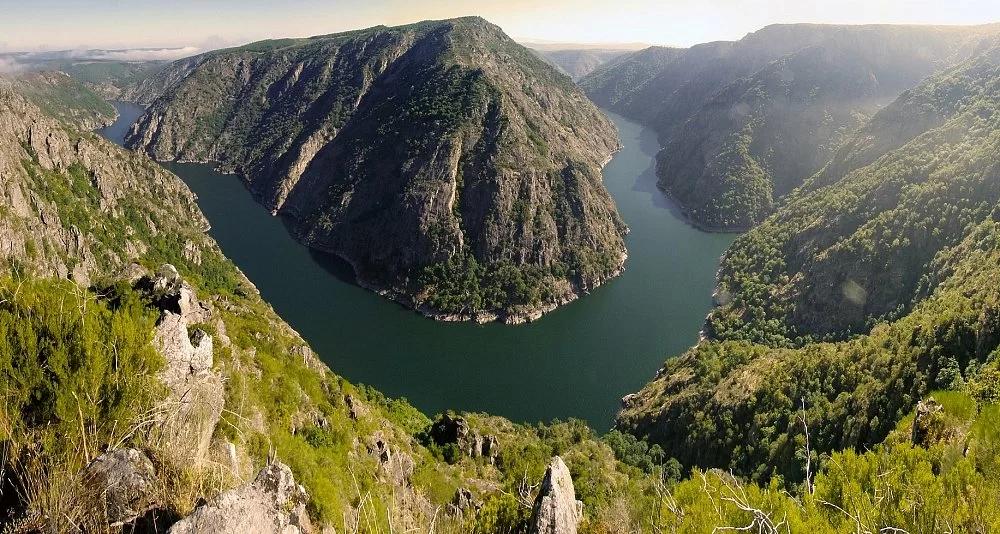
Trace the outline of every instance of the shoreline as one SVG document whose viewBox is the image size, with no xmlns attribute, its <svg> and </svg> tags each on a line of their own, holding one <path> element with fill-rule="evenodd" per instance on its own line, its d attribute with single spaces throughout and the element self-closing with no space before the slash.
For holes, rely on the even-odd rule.
<svg viewBox="0 0 1000 534">
<path fill-rule="evenodd" d="M 546 314 L 575 301 L 623 274 L 628 256 L 628 251 L 624 244 L 617 267 L 606 276 L 600 278 L 590 288 L 583 288 L 567 279 L 558 280 L 569 283 L 571 289 L 553 301 L 540 304 L 536 307 L 522 311 L 510 312 L 502 310 L 485 310 L 468 313 L 442 311 L 422 303 L 418 304 L 411 295 L 392 288 L 388 288 L 362 278 L 355 262 L 338 251 L 309 243 L 300 233 L 294 230 L 294 225 L 285 225 L 292 238 L 302 246 L 321 252 L 333 255 L 350 265 L 353 275 L 353 283 L 358 286 L 396 303 L 429 319 L 440 322 L 474 322 L 478 324 L 499 323 L 506 325 L 518 325 L 527 324 L 538 320 Z M 147 152 L 140 151 L 145 155 L 162 166 L 162 163 L 178 163 L 212 165 L 214 170 L 219 173 L 238 177 L 257 205 L 268 211 L 271 216 L 285 218 L 298 221 L 297 215 L 287 210 L 269 207 L 250 186 L 251 182 L 244 172 L 234 166 L 225 165 L 221 162 L 207 158 L 195 160 L 185 158 L 167 159 L 157 159 Z M 625 146 L 619 141 L 617 147 L 600 163 L 600 173 Z M 630 229 L 626 224 L 622 233 L 623 238 L 630 233 Z"/>
</svg>

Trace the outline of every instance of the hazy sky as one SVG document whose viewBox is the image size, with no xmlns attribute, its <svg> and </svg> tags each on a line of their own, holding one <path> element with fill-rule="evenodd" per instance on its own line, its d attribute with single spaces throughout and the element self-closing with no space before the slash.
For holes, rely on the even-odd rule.
<svg viewBox="0 0 1000 534">
<path fill-rule="evenodd" d="M 383 0 L 283 0 L 275 2 L 256 0 L 177 0 L 173 1 L 131 0 L 0 0 L 0 50 L 17 50 L 186 46 L 208 48 L 272 37 L 308 36 L 382 24 L 392 24 L 476 14 L 497 23 L 512 37 L 577 42 L 637 42 L 684 45 L 718 39 L 736 39 L 767 24 L 782 22 L 971 24 L 1000 21 L 1000 0 L 845 0 L 841 1 L 779 0 Z"/>
</svg>

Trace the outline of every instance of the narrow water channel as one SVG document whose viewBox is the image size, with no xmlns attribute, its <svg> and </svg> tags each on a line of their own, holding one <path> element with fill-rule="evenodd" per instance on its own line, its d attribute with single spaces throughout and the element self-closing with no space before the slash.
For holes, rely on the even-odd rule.
<svg viewBox="0 0 1000 534">
<path fill-rule="evenodd" d="M 198 196 L 199 205 L 212 225 L 210 233 L 286 321 L 301 333 L 323 360 L 337 373 L 356 383 L 370 384 L 391 397 L 404 397 L 430 416 L 445 410 L 490 412 L 522 423 L 581 417 L 601 431 L 610 427 L 621 397 L 642 387 L 665 361 L 694 344 L 709 308 L 719 257 L 734 239 L 732 235 L 704 233 L 687 225 L 655 184 L 656 135 L 650 130 L 611 113 L 625 146 L 604 169 L 604 180 L 631 232 L 625 241 L 630 254 L 624 274 L 594 292 L 527 325 L 517 326 L 441 323 L 430 320 L 352 284 L 350 267 L 336 257 L 309 249 L 292 240 L 281 221 L 253 200 L 238 177 L 216 173 L 210 165 L 169 163 L 163 166 L 180 176 Z M 100 134 L 120 144 L 129 126 L 142 114 L 142 109 L 128 104 L 116 104 L 122 117 Z"/>
</svg>

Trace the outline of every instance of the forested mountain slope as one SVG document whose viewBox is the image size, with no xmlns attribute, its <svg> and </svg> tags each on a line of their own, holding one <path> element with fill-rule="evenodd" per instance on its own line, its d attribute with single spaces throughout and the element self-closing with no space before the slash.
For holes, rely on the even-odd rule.
<svg viewBox="0 0 1000 534">
<path fill-rule="evenodd" d="M 637 53 L 604 67 L 581 81 L 581 86 L 601 105 L 650 125 L 658 132 L 663 149 L 658 156 L 659 185 L 678 201 L 695 225 L 717 230 L 746 230 L 771 213 L 778 201 L 824 165 L 844 141 L 876 111 L 926 76 L 966 59 L 978 48 L 983 37 L 996 32 L 995 26 L 970 27 L 776 25 L 750 34 L 740 41 L 708 43 L 680 51 L 653 49 Z"/>
<path fill-rule="evenodd" d="M 525 320 L 586 292 L 620 272 L 626 255 L 622 238 L 626 229 L 601 181 L 600 169 L 619 144 L 613 124 L 565 77 L 482 19 L 470 18 L 390 28 L 382 27 L 308 39 L 268 41 L 182 60 L 156 75 L 171 83 L 136 126 L 127 144 L 162 160 L 215 161 L 225 170 L 242 173 L 256 198 L 276 212 L 291 218 L 296 236 L 309 246 L 336 253 L 351 262 L 361 283 L 438 317 Z"/>
<path fill-rule="evenodd" d="M 997 178 L 998 122 L 1000 70 L 1000 53 L 995 48 L 947 72 L 931 77 L 876 115 L 817 177 L 756 229 L 738 239 L 724 257 L 719 290 L 727 302 L 709 320 L 708 335 L 722 339 L 743 339 L 780 345 L 815 339 L 838 339 L 868 330 L 873 320 L 903 316 L 926 293 L 934 256 L 961 241 L 972 227 L 983 220 L 1000 199 L 1000 182 Z"/>
<path fill-rule="evenodd" d="M 812 451 L 820 455 L 837 450 L 860 450 L 874 446 L 933 388 L 994 391 L 996 380 L 996 350 L 1000 343 L 1000 295 L 997 282 L 1000 277 L 1000 182 L 997 178 L 1000 149 L 999 53 L 995 48 L 943 74 L 928 79 L 871 120 L 846 147 L 886 147 L 879 158 L 869 149 L 846 150 L 841 161 L 853 161 L 857 168 L 832 184 L 797 193 L 762 225 L 741 237 L 725 255 L 717 298 L 722 304 L 709 318 L 704 341 L 683 356 L 668 361 L 655 380 L 636 395 L 627 397 L 617 427 L 648 438 L 685 464 L 727 468 L 763 481 L 776 474 L 799 480 L 805 475 L 800 457 L 806 431 L 800 415 L 808 420 Z M 922 112 L 912 122 L 891 124 L 902 110 Z M 918 124 L 927 128 L 920 134 L 910 132 Z"/>
</svg>

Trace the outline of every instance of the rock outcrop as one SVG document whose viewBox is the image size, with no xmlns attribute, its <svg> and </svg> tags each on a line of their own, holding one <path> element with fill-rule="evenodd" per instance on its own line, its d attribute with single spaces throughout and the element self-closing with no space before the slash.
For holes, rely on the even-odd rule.
<svg viewBox="0 0 1000 534">
<path fill-rule="evenodd" d="M 81 473 L 83 485 L 87 492 L 102 499 L 107 513 L 108 522 L 112 525 L 118 525 L 130 522 L 136 519 L 148 505 L 157 480 L 153 464 L 145 454 L 135 449 L 118 449 L 104 454 L 92 461 Z"/>
<path fill-rule="evenodd" d="M 945 426 L 942 417 L 943 406 L 937 403 L 935 399 L 932 397 L 925 401 L 919 401 L 916 408 L 913 423 L 911 429 L 911 440 L 914 445 L 928 447 L 943 438 L 942 434 Z"/>
<path fill-rule="evenodd" d="M 200 534 L 204 533 L 237 534 L 286 534 L 307 533 L 312 531 L 305 509 L 308 497 L 303 488 L 295 484 L 291 470 L 285 465 L 277 463 L 265 467 L 253 482 L 239 488 L 222 493 L 196 509 L 191 515 L 174 524 L 168 532 L 172 534 Z"/>
<path fill-rule="evenodd" d="M 380 473 L 389 481 L 398 487 L 404 486 L 412 475 L 415 467 L 415 462 L 409 455 L 403 452 L 393 450 L 381 431 L 376 431 L 370 438 L 367 448 L 368 453 L 377 459 L 379 463 Z"/>
<path fill-rule="evenodd" d="M 530 523 L 530 534 L 575 534 L 579 523 L 582 518 L 582 502 L 576 499 L 571 474 L 560 456 L 556 456 L 550 461 L 540 487 L 539 493 L 535 502 Z"/>
<path fill-rule="evenodd" d="M 495 462 L 500 452 L 500 444 L 498 438 L 492 435 L 483 435 L 478 431 L 471 428 L 467 420 L 463 417 L 446 413 L 436 422 L 431 431 L 432 437 L 439 445 L 456 444 L 463 455 L 472 458 L 484 458 L 491 464 Z"/>
<path fill-rule="evenodd" d="M 156 326 L 154 346 L 166 360 L 166 365 L 159 375 L 170 391 L 161 408 L 160 423 L 152 431 L 153 442 L 180 463 L 199 462 L 207 458 L 212 436 L 220 419 L 225 399 L 222 377 L 213 370 L 213 341 L 211 336 L 199 328 L 189 333 L 190 321 L 210 317 L 209 307 L 197 301 L 191 288 L 182 281 L 172 265 L 163 265 L 149 283 L 163 310 Z M 176 304 L 177 313 L 169 308 Z"/>
</svg>

